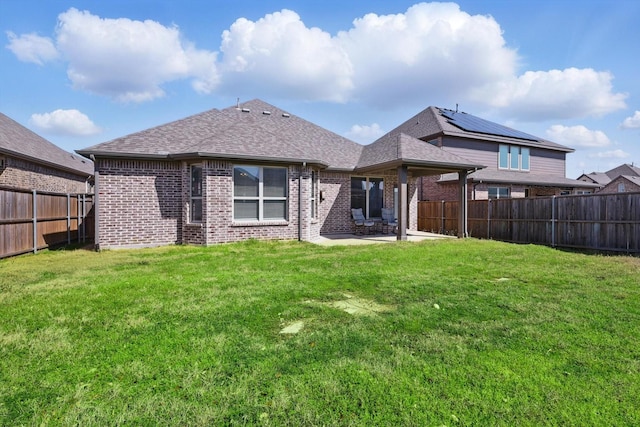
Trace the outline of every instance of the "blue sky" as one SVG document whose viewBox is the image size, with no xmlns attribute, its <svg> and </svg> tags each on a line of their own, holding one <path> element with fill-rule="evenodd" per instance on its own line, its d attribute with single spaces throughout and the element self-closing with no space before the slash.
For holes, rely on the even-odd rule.
<svg viewBox="0 0 640 427">
<path fill-rule="evenodd" d="M 69 152 L 213 108 L 224 108 L 257 97 L 356 141 L 367 144 L 430 105 L 461 110 L 575 148 L 567 157 L 567 177 L 576 178 L 583 172 L 604 171 L 623 163 L 640 163 L 640 3 L 636 0 L 459 1 L 454 3 L 421 3 L 413 1 L 322 1 L 108 0 L 0 0 L 0 36 L 4 40 L 0 54 L 0 111 Z"/>
</svg>

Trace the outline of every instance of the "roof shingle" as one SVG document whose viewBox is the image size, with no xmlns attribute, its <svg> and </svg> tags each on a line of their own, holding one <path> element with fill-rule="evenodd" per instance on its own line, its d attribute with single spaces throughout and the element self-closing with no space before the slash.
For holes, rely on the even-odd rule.
<svg viewBox="0 0 640 427">
<path fill-rule="evenodd" d="M 0 152 L 4 152 L 10 155 L 26 159 L 33 162 L 64 170 L 79 175 L 93 175 L 94 172 L 93 163 L 89 160 L 65 151 L 59 147 L 28 129 L 4 114 L 0 112 Z"/>
</svg>

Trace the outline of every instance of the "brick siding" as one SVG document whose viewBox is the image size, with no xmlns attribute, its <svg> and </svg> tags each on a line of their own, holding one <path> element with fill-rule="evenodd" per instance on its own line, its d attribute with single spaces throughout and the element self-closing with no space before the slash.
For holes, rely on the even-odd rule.
<svg viewBox="0 0 640 427">
<path fill-rule="evenodd" d="M 114 247 L 138 247 L 163 245 L 181 243 L 182 207 L 181 163 L 160 161 L 106 160 L 99 160 L 96 165 L 97 174 L 98 213 L 98 228 L 97 246 L 104 249 Z"/>
<path fill-rule="evenodd" d="M 87 193 L 89 189 L 87 187 L 87 180 L 88 176 L 77 175 L 67 172 L 17 158 L 9 156 L 3 156 L 3 161 L 0 167 L 0 186 L 22 189 L 62 193 Z"/>
<path fill-rule="evenodd" d="M 99 228 L 97 242 L 99 248 L 136 247 L 176 244 L 189 244 L 206 245 L 239 241 L 253 238 L 264 240 L 294 240 L 299 238 L 306 241 L 313 241 L 323 234 L 354 233 L 351 215 L 351 174 L 320 171 L 318 189 L 323 197 L 318 197 L 318 218 L 311 218 L 312 168 L 295 165 L 288 166 L 288 219 L 279 221 L 243 222 L 233 220 L 233 162 L 208 160 L 200 162 L 174 161 L 99 160 L 97 164 L 98 218 Z M 198 163 L 203 169 L 203 207 L 202 222 L 190 223 L 190 166 Z M 417 229 L 417 179 L 411 178 L 409 184 L 409 195 L 410 229 Z M 385 186 L 384 200 L 385 206 L 393 206 L 393 189 L 397 182 L 397 175 L 393 170 L 383 175 Z M 304 202 L 299 210 L 299 194 Z M 299 224 L 299 211 L 302 219 Z"/>
</svg>

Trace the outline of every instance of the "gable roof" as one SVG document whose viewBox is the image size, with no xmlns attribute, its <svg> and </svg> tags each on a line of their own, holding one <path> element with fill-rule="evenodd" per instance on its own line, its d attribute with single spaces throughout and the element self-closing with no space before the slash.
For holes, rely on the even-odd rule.
<svg viewBox="0 0 640 427">
<path fill-rule="evenodd" d="M 591 172 L 593 173 L 585 174 L 581 175 L 578 179 L 583 181 L 588 180 L 592 182 L 597 184 L 604 185 L 608 184 L 611 180 L 611 179 L 606 173 L 598 172 Z"/>
<path fill-rule="evenodd" d="M 0 152 L 36 163 L 63 170 L 79 175 L 93 175 L 93 163 L 89 160 L 65 151 L 59 147 L 28 129 L 4 114 L 0 112 Z"/>
<path fill-rule="evenodd" d="M 467 113 L 430 106 L 403 123 L 390 132 L 390 134 L 403 133 L 425 141 L 431 140 L 440 136 L 449 136 L 525 146 L 534 147 L 563 152 L 574 152 L 574 149 L 489 121 Z"/>
<path fill-rule="evenodd" d="M 388 134 L 380 138 L 373 143 L 365 147 L 357 167 L 358 171 L 365 171 L 371 169 L 375 169 L 396 167 L 403 164 L 408 166 L 427 167 L 434 170 L 448 171 L 452 168 L 470 170 L 483 168 L 483 165 L 473 164 L 468 160 L 427 143 L 423 141 L 403 133 Z"/>
<path fill-rule="evenodd" d="M 622 175 L 629 176 L 640 176 L 640 168 L 636 167 L 633 165 L 623 164 L 604 173 L 612 180 Z"/>
<path fill-rule="evenodd" d="M 252 100 L 241 105 L 219 110 L 214 109 L 179 120 L 76 151 L 85 156 L 108 157 L 177 159 L 184 158 L 219 158 L 238 160 L 317 164 L 330 170 L 343 171 L 352 171 L 406 164 L 417 166 L 433 166 L 455 170 L 478 168 L 482 165 L 470 165 L 468 161 L 406 135 L 397 138 L 381 139 L 368 146 L 364 146 L 260 100 Z"/>
<path fill-rule="evenodd" d="M 352 169 L 359 159 L 363 146 L 258 99 L 241 104 L 240 108 L 232 107 L 221 110 L 214 109 L 179 120 L 119 138 L 78 151 L 78 154 L 113 157 L 165 158 L 172 159 L 200 157 L 279 162 L 304 162 L 316 164 L 335 169 Z"/>
</svg>

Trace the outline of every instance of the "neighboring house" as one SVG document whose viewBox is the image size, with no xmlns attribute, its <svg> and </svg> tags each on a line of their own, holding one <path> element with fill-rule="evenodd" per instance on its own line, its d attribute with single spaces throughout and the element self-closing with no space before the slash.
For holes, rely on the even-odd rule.
<svg viewBox="0 0 640 427">
<path fill-rule="evenodd" d="M 97 248 L 135 247 L 174 244 L 213 244 L 253 238 L 315 240 L 322 234 L 347 233 L 354 231 L 350 208 L 362 208 L 368 218 L 380 218 L 382 207 L 394 207 L 399 221 L 398 239 L 406 240 L 406 230 L 417 228 L 417 179 L 422 176 L 458 173 L 463 176 L 483 166 L 399 132 L 363 146 L 259 100 L 221 110 L 212 110 L 78 151 L 81 155 L 94 159 L 97 202 L 96 218 Z M 465 193 L 466 179 L 460 179 L 460 195 Z"/>
<path fill-rule="evenodd" d="M 571 194 L 579 194 L 592 191 L 598 185 L 566 178 L 565 155 L 574 151 L 568 147 L 461 112 L 431 106 L 419 113 L 390 132 L 390 134 L 402 133 L 422 140 L 445 151 L 467 159 L 471 163 L 483 164 L 487 167 L 469 174 L 468 198 L 473 200 L 492 198 L 513 198 Z M 421 178 L 419 200 L 457 200 L 458 173 Z"/>
<path fill-rule="evenodd" d="M 93 176 L 93 163 L 89 160 L 75 154 L 69 153 L 31 131 L 0 112 L 0 186 L 23 189 L 63 193 L 87 193 L 91 191 Z"/>
<path fill-rule="evenodd" d="M 633 165 L 623 164 L 606 172 L 594 172 L 582 175 L 577 179 L 582 181 L 596 184 L 600 187 L 595 191 L 601 193 L 640 192 L 640 168 Z"/>
</svg>

